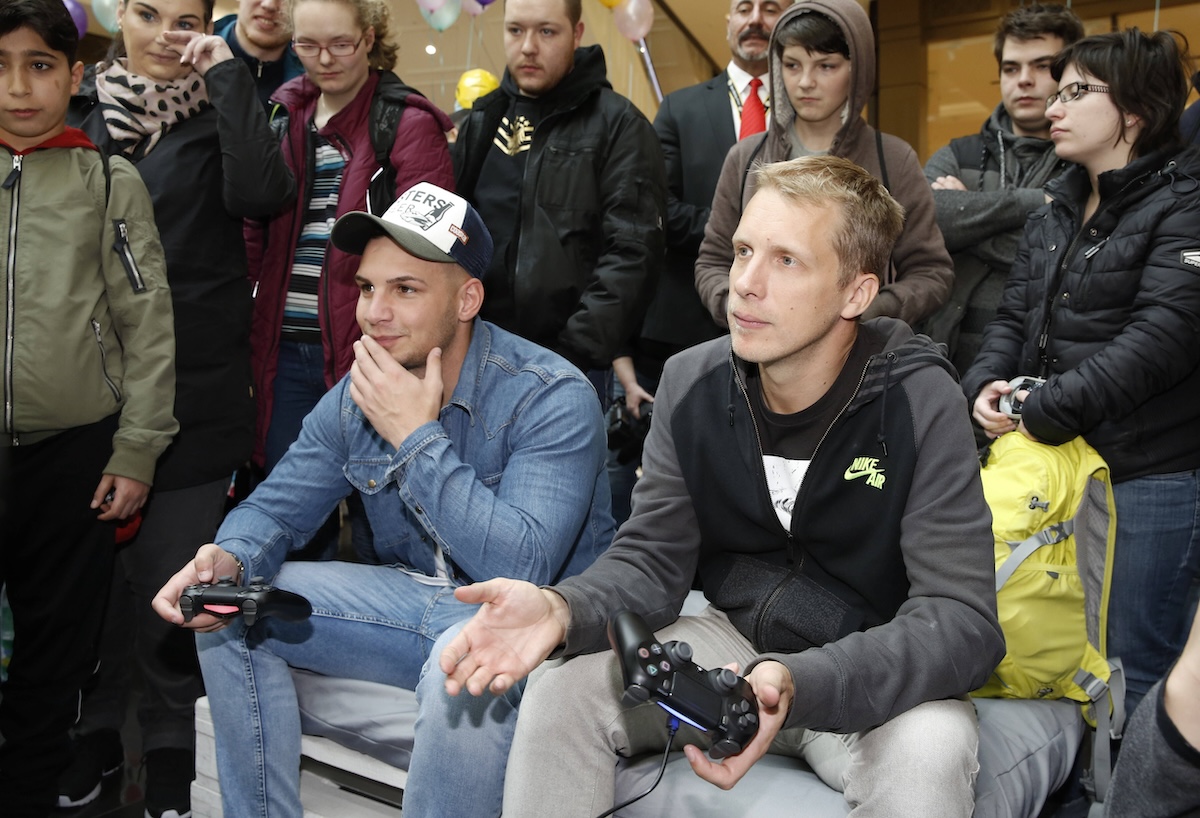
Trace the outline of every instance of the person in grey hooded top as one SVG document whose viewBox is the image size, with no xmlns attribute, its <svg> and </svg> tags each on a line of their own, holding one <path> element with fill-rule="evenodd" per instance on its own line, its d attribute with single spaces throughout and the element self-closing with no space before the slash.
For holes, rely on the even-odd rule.
<svg viewBox="0 0 1200 818">
<path fill-rule="evenodd" d="M 734 258 L 731 237 L 755 188 L 751 167 L 824 152 L 854 162 L 880 180 L 905 211 L 905 227 L 896 244 L 879 293 L 862 318 L 884 315 L 915 323 L 932 314 L 948 297 L 953 279 L 952 264 L 936 222 L 933 198 L 913 148 L 897 137 L 877 131 L 859 116 L 869 99 L 875 82 L 875 46 L 869 20 L 858 0 L 800 0 L 781 15 L 772 34 L 769 55 L 770 116 L 767 131 L 737 143 L 725 157 L 695 268 L 695 283 L 701 299 L 719 325 L 727 326 L 728 273 Z"/>
<path fill-rule="evenodd" d="M 968 369 L 979 349 L 985 325 L 994 317 L 1028 214 L 1046 202 L 1043 187 L 1071 164 L 1057 157 L 1049 133 L 1045 99 L 1058 89 L 1049 69 L 1057 53 L 1084 35 L 1082 23 L 1074 13 L 1063 6 L 1034 4 L 1018 8 L 1001 18 L 994 40 L 994 53 L 998 63 L 1001 101 L 978 133 L 956 138 L 933 154 L 925 168 L 925 176 L 933 188 L 939 226 L 954 262 L 954 284 L 949 300 L 920 328 L 936 341 L 947 344 L 951 361 L 962 374 Z"/>
</svg>

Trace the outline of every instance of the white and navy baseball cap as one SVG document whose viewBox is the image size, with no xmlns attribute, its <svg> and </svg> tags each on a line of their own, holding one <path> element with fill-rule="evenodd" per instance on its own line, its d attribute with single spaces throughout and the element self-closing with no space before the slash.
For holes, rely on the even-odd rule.
<svg viewBox="0 0 1200 818">
<path fill-rule="evenodd" d="M 334 224 L 331 234 L 332 245 L 345 252 L 361 256 L 367 243 L 377 236 L 386 235 L 414 256 L 428 261 L 456 263 L 476 278 L 483 278 L 491 263 L 493 248 L 492 238 L 478 212 L 463 198 L 428 182 L 420 182 L 402 193 L 381 217 L 357 211 L 344 214 Z"/>
</svg>

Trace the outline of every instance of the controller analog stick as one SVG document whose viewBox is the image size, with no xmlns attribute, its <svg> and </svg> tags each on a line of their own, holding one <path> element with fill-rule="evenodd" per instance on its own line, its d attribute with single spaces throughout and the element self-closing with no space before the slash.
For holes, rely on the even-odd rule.
<svg viewBox="0 0 1200 818">
<path fill-rule="evenodd" d="M 738 676 L 729 668 L 710 669 L 709 673 L 710 683 L 714 691 L 722 695 L 731 693 L 736 690 L 738 683 Z"/>
<path fill-rule="evenodd" d="M 692 648 L 689 643 L 682 641 L 672 643 L 668 643 L 667 647 L 674 662 L 679 665 L 691 662 L 694 654 Z"/>
</svg>

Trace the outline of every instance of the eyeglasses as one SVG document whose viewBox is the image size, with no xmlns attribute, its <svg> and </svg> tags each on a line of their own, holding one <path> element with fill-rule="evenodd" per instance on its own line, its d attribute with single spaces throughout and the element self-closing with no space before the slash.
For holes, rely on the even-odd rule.
<svg viewBox="0 0 1200 818">
<path fill-rule="evenodd" d="M 1088 92 L 1105 93 L 1110 93 L 1110 88 L 1106 86 L 1074 82 L 1065 86 L 1057 92 L 1049 96 L 1046 101 L 1047 109 L 1053 105 L 1055 101 L 1059 100 L 1065 104 L 1074 101 Z"/>
<path fill-rule="evenodd" d="M 295 52 L 298 56 L 307 58 L 318 57 L 322 51 L 327 51 L 332 57 L 347 57 L 354 54 L 363 41 L 364 37 L 360 37 L 356 42 L 352 43 L 342 41 L 333 43 L 326 46 L 315 43 L 293 41 L 292 45 Z"/>
</svg>

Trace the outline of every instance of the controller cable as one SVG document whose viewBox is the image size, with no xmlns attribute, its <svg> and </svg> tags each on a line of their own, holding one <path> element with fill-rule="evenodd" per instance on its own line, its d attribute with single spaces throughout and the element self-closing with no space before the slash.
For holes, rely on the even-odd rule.
<svg viewBox="0 0 1200 818">
<path fill-rule="evenodd" d="M 669 759 L 669 754 L 672 748 L 673 740 L 680 726 L 680 719 L 673 715 L 669 715 L 667 723 L 669 734 L 668 739 L 659 770 L 654 781 L 646 791 L 624 802 L 601 814 L 596 818 L 606 818 L 625 808 L 647 796 L 659 785 Z"/>
</svg>

